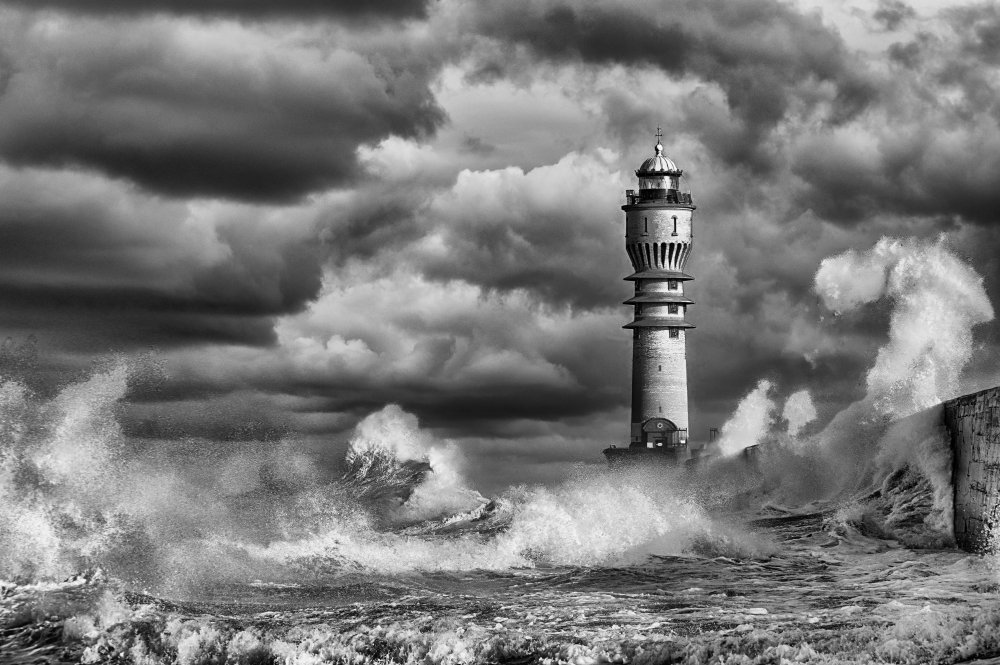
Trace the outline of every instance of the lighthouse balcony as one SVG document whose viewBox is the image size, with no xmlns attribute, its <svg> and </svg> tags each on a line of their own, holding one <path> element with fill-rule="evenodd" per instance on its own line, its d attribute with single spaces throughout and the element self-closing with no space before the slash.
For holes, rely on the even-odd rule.
<svg viewBox="0 0 1000 665">
<path fill-rule="evenodd" d="M 663 317 L 643 317 L 622 326 L 625 329 L 650 328 L 671 329 L 694 329 L 694 325 L 682 319 Z"/>
<path fill-rule="evenodd" d="M 685 273 L 679 271 L 651 268 L 638 271 L 624 278 L 625 281 L 652 280 L 665 280 L 688 281 L 693 280 L 693 277 Z"/>
<path fill-rule="evenodd" d="M 660 292 L 643 292 L 623 302 L 623 304 L 631 305 L 636 304 L 680 304 L 687 305 L 694 304 L 693 300 L 685 296 L 674 293 Z"/>
<path fill-rule="evenodd" d="M 650 203 L 658 205 L 667 204 L 690 206 L 694 207 L 691 192 L 683 192 L 673 189 L 657 189 L 626 190 L 626 195 L 627 205 L 639 205 L 645 203 Z"/>
</svg>

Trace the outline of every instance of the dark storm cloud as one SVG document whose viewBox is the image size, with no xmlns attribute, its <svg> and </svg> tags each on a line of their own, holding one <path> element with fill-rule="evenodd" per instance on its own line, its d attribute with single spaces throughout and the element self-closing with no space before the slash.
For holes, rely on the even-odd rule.
<svg viewBox="0 0 1000 665">
<path fill-rule="evenodd" d="M 102 351 L 208 343 L 234 343 L 264 345 L 274 342 L 273 320 L 265 315 L 232 312 L 230 307 L 218 307 L 213 304 L 155 290 L 120 288 L 93 288 L 62 285 L 54 287 L 27 287 L 0 281 L 0 305 L 5 311 L 5 329 L 40 334 L 48 347 L 70 348 L 77 352 L 98 353 Z"/>
<path fill-rule="evenodd" d="M 944 12 L 959 35 L 961 52 L 977 61 L 990 65 L 1000 64 L 1000 8 L 994 3 L 982 3 L 953 8 Z"/>
<path fill-rule="evenodd" d="M 397 252 L 411 245 L 425 233 L 416 216 L 427 194 L 419 188 L 399 186 L 375 193 L 368 190 L 361 190 L 348 201 L 330 207 L 320 213 L 322 229 L 318 235 L 329 260 L 337 266 L 353 260 L 369 260 L 381 254 Z"/>
<path fill-rule="evenodd" d="M 488 432 L 518 418 L 543 423 L 597 413 L 624 402 L 627 383 L 628 335 L 620 332 L 621 321 L 613 314 L 546 310 L 525 294 L 499 295 L 462 282 L 438 283 L 415 277 L 406 266 L 389 269 L 367 263 L 347 268 L 348 276 L 329 279 L 322 294 L 307 312 L 283 319 L 277 327 L 278 345 L 268 349 L 229 347 L 172 352 L 167 356 L 172 385 L 145 396 L 145 400 L 189 399 L 191 395 L 223 395 L 250 386 L 275 400 L 289 402 L 283 409 L 297 411 L 293 421 L 308 421 L 323 414 L 349 414 L 355 419 L 392 401 L 419 416 L 431 426 L 451 426 L 462 431 Z"/>
<path fill-rule="evenodd" d="M 166 194 L 218 196 L 246 200 L 290 200 L 312 191 L 350 183 L 358 177 L 357 146 L 392 134 L 409 137 L 429 134 L 444 120 L 427 84 L 435 69 L 423 60 L 418 44 L 384 30 L 365 35 L 343 31 L 331 46 L 319 43 L 318 37 L 289 37 L 252 25 L 147 18 L 132 21 L 14 16 L 9 12 L 0 61 L 5 63 L 6 81 L 0 100 L 0 155 L 10 164 L 92 168 Z"/>
<path fill-rule="evenodd" d="M 919 64 L 923 53 L 922 45 L 916 40 L 904 43 L 893 43 L 887 50 L 887 54 L 892 62 L 910 69 L 916 68 Z"/>
<path fill-rule="evenodd" d="M 725 93 L 732 112 L 742 125 L 729 139 L 739 141 L 739 149 L 728 148 L 732 158 L 761 168 L 771 164 L 765 144 L 771 131 L 781 122 L 793 105 L 829 103 L 828 119 L 837 123 L 852 117 L 877 98 L 877 90 L 860 60 L 854 57 L 836 33 L 824 25 L 817 16 L 805 15 L 776 0 L 757 0 L 740 2 L 692 0 L 671 4 L 666 11 L 662 3 L 580 3 L 523 1 L 476 7 L 466 19 L 471 30 L 495 39 L 529 48 L 533 53 L 556 62 L 607 65 L 649 65 L 675 75 L 691 75 L 718 84 Z M 833 85 L 832 95 L 819 90 L 824 83 Z"/>
<path fill-rule="evenodd" d="M 893 44 L 887 51 L 893 64 L 891 81 L 887 81 L 887 100 L 862 120 L 849 126 L 819 132 L 801 141 L 791 150 L 792 171 L 806 185 L 796 196 L 797 202 L 840 224 L 854 226 L 880 213 L 941 217 L 949 228 L 960 220 L 981 224 L 996 224 L 1000 207 L 1000 127 L 1000 90 L 995 81 L 995 64 L 1000 61 L 1000 9 L 984 5 L 947 11 L 937 26 L 941 34 L 919 34 L 908 42 Z"/>
<path fill-rule="evenodd" d="M 916 11 L 910 6 L 900 0 L 879 0 L 878 6 L 873 15 L 874 19 L 881 24 L 884 29 L 890 31 L 894 31 L 901 27 L 905 22 L 916 17 Z"/>
<path fill-rule="evenodd" d="M 314 235 L 309 218 L 270 223 L 260 211 L 244 207 L 206 206 L 200 210 L 142 195 L 130 188 L 89 176 L 45 171 L 1 171 L 0 176 L 0 306 L 4 310 L 3 328 L 9 332 L 35 332 L 45 346 L 83 352 L 218 342 L 260 345 L 274 342 L 273 317 L 301 310 L 320 289 L 322 255 L 310 238 Z"/>
<path fill-rule="evenodd" d="M 189 419 L 189 408 L 175 409 L 170 406 L 172 400 L 213 404 L 224 396 L 236 394 L 247 385 L 247 377 L 258 392 L 260 403 L 269 405 L 267 423 L 277 422 L 282 412 L 289 427 L 299 432 L 307 432 L 308 416 L 318 414 L 347 415 L 349 424 L 391 402 L 416 415 L 429 427 L 446 428 L 456 437 L 471 434 L 507 436 L 510 422 L 525 421 L 540 424 L 578 417 L 589 417 L 625 403 L 628 398 L 622 387 L 628 385 L 624 374 L 616 386 L 610 385 L 606 375 L 600 383 L 573 386 L 545 385 L 497 374 L 475 384 L 452 382 L 446 372 L 434 377 L 395 377 L 342 373 L 306 378 L 274 368 L 268 376 L 227 375 L 223 373 L 191 379 L 179 376 L 172 378 L 168 389 L 129 397 L 134 403 L 146 403 L 145 410 L 175 413 L 169 421 L 158 423 L 152 418 L 145 419 L 143 436 L 172 438 L 196 435 L 210 436 L 209 431 L 237 431 L 245 420 L 249 427 L 259 420 L 248 411 L 217 409 L 209 405 Z M 307 408 L 288 407 L 288 394 L 308 401 Z M 331 431 L 324 421 L 319 431 Z M 627 356 L 621 354 L 622 367 L 626 366 Z M 285 402 L 280 410 L 274 406 L 275 402 Z"/>
<path fill-rule="evenodd" d="M 495 382 L 476 385 L 457 385 L 448 383 L 447 379 L 432 382 L 415 380 L 409 383 L 391 384 L 363 381 L 351 381 L 339 386 L 335 378 L 318 384 L 298 384 L 293 381 L 275 381 L 270 387 L 264 382 L 262 387 L 283 390 L 291 389 L 301 395 L 322 394 L 326 401 L 318 407 L 321 412 L 338 413 L 346 411 L 363 415 L 379 409 L 387 403 L 394 403 L 417 415 L 431 427 L 454 427 L 456 432 L 488 432 L 511 420 L 522 419 L 549 422 L 573 417 L 590 415 L 607 410 L 609 396 L 619 398 L 624 397 L 621 391 L 593 390 L 594 386 L 580 386 L 574 387 L 534 385 L 528 383 L 508 382 L 498 375 Z"/>
<path fill-rule="evenodd" d="M 427 1 L 417 0 L 281 0 L 277 3 L 273 0 L 4 0 L 4 4 L 25 6 L 32 9 L 53 8 L 79 13 L 117 13 L 130 14 L 164 12 L 186 14 L 221 14 L 254 17 L 295 16 L 382 17 L 410 18 L 423 16 L 426 12 Z"/>
</svg>

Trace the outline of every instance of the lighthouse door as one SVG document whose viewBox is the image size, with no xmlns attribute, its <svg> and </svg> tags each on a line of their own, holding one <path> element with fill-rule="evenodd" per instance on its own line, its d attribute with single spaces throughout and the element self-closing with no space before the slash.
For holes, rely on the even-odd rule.
<svg viewBox="0 0 1000 665">
<path fill-rule="evenodd" d="M 662 418 L 650 418 L 643 423 L 642 428 L 642 437 L 644 445 L 649 448 L 666 447 L 673 447 L 679 444 L 678 428 L 672 421 Z"/>
</svg>

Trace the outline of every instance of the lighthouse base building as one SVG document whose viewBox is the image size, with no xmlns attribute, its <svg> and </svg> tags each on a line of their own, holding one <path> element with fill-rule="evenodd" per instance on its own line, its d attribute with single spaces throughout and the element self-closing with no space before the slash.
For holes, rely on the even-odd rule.
<svg viewBox="0 0 1000 665">
<path fill-rule="evenodd" d="M 685 285 L 694 278 L 684 272 L 692 248 L 694 207 L 690 193 L 680 191 L 681 170 L 663 154 L 663 147 L 658 140 L 653 154 L 637 171 L 639 190 L 625 190 L 626 202 L 622 207 L 626 217 L 625 248 L 634 272 L 625 279 L 634 285 L 634 295 L 624 302 L 634 308 L 633 320 L 623 327 L 632 331 L 633 342 L 631 412 L 628 446 L 610 446 L 604 453 L 612 463 L 628 459 L 653 458 L 671 461 L 687 457 L 689 424 L 686 352 L 686 335 L 694 326 L 686 321 L 687 308 L 695 303 L 685 295 Z"/>
</svg>

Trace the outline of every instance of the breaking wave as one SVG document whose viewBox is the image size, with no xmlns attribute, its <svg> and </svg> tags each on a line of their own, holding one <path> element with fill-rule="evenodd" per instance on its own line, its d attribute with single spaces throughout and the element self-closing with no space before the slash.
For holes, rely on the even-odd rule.
<svg viewBox="0 0 1000 665">
<path fill-rule="evenodd" d="M 972 328 L 995 316 L 981 278 L 940 240 L 935 242 L 884 238 L 866 252 L 849 251 L 823 260 L 815 278 L 815 290 L 826 307 L 839 316 L 846 315 L 866 304 L 883 301 L 892 305 L 888 336 L 867 373 L 865 396 L 836 414 L 821 430 L 803 433 L 803 427 L 817 416 L 809 391 L 797 391 L 786 400 L 783 417 L 788 430 L 779 431 L 776 418 L 775 385 L 764 379 L 743 399 L 722 431 L 720 453 L 730 456 L 765 439 L 769 449 L 760 451 L 763 486 L 771 490 L 771 499 L 794 503 L 822 500 L 838 507 L 839 527 L 918 546 L 938 547 L 950 543 L 952 530 L 951 452 L 942 423 L 940 402 L 959 394 L 961 373 L 973 355 Z"/>
<path fill-rule="evenodd" d="M 53 400 L 38 399 L 14 381 L 0 386 L 6 428 L 0 466 L 0 577 L 11 580 L 56 580 L 96 568 L 147 588 L 183 590 L 213 580 L 256 578 L 278 582 L 292 580 L 305 569 L 322 576 L 361 571 L 395 575 L 406 571 L 502 569 L 548 565 L 606 565 L 641 561 L 651 554 L 678 554 L 707 546 L 725 551 L 735 528 L 716 525 L 695 499 L 648 470 L 582 473 L 557 487 L 517 487 L 489 500 L 464 484 L 457 448 L 420 430 L 415 417 L 392 405 L 362 420 L 354 431 L 342 478 L 323 484 L 289 441 L 270 451 L 238 449 L 232 456 L 211 459 L 227 482 L 208 482 L 183 465 L 168 466 L 128 444 L 116 419 L 116 409 L 128 390 L 130 367 L 122 361 L 62 390 Z M 753 550 L 746 539 L 733 546 L 739 554 Z"/>
</svg>

